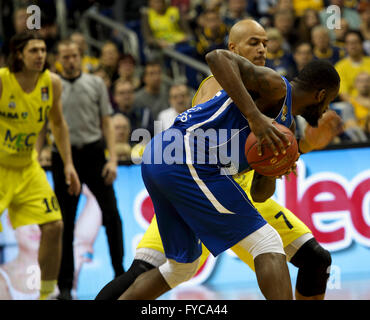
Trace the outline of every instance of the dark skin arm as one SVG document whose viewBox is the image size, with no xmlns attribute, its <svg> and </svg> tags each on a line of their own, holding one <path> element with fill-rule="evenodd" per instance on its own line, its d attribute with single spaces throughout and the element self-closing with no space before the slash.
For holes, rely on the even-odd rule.
<svg viewBox="0 0 370 320">
<path fill-rule="evenodd" d="M 276 185 L 276 179 L 281 177 L 274 177 L 264 176 L 254 171 L 254 174 L 250 191 L 253 202 L 264 202 L 271 197 L 275 193 Z M 290 125 L 290 129 L 294 134 L 296 126 L 294 119 L 291 126 Z M 288 176 L 292 172 L 296 174 L 295 170 L 295 166 L 284 175 Z"/>
<path fill-rule="evenodd" d="M 264 202 L 274 194 L 275 190 L 275 186 L 277 177 L 269 177 L 261 175 L 254 171 L 254 174 L 251 189 L 251 196 L 254 202 Z M 216 77 L 211 77 L 202 85 L 193 101 L 192 106 L 202 103 L 212 98 L 222 88 L 215 78 Z M 290 128 L 291 132 L 295 132 L 295 121 Z"/>
<path fill-rule="evenodd" d="M 256 66 L 246 59 L 238 55 L 227 50 L 214 50 L 206 55 L 206 60 L 213 74 L 218 82 L 234 102 L 248 121 L 251 131 L 255 134 L 258 144 L 258 153 L 262 155 L 261 142 L 265 141 L 276 155 L 280 152 L 285 153 L 285 145 L 290 143 L 283 133 L 278 130 L 273 124 L 273 119 L 266 116 L 265 114 L 272 113 L 286 93 L 286 87 L 284 82 L 280 75 L 273 70 L 265 67 Z M 249 92 L 252 92 L 262 97 L 254 102 Z"/>
</svg>

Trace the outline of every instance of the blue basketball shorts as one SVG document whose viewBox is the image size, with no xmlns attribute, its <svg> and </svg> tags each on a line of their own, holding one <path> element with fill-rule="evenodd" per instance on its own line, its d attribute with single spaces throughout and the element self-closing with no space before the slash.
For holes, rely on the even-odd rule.
<svg viewBox="0 0 370 320">
<path fill-rule="evenodd" d="M 201 241 L 209 250 L 215 256 L 226 250 L 266 224 L 266 222 L 254 207 L 241 187 L 229 176 L 221 174 L 219 168 L 213 165 L 150 163 L 149 157 L 153 157 L 154 148 L 146 148 L 141 167 L 143 180 L 154 206 L 159 230 L 164 248 L 166 257 L 182 263 L 193 262 L 201 255 Z"/>
</svg>

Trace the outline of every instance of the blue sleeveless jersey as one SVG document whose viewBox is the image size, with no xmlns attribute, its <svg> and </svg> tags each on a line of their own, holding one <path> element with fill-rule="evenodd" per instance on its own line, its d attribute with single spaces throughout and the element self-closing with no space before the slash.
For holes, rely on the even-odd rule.
<svg viewBox="0 0 370 320">
<path fill-rule="evenodd" d="M 182 150 L 175 157 L 177 163 L 186 163 L 228 168 L 229 175 L 244 171 L 249 168 L 244 152 L 246 140 L 251 131 L 247 120 L 225 91 L 221 89 L 213 98 L 206 102 L 195 106 L 185 111 L 176 117 L 173 125 L 162 134 L 163 141 L 168 140 Z M 287 91 L 285 99 L 279 114 L 275 119 L 279 123 L 289 128 L 291 126 L 293 119 L 291 107 L 291 86 L 286 78 L 282 77 L 286 84 Z M 165 141 L 163 147 L 169 145 Z M 171 140 L 170 136 L 178 138 Z"/>
</svg>

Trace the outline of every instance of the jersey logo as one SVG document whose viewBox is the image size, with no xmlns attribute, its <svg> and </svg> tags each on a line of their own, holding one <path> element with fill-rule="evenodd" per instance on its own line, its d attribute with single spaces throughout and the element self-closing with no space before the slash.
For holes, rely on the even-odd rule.
<svg viewBox="0 0 370 320">
<path fill-rule="evenodd" d="M 42 87 L 41 90 L 41 97 L 42 101 L 47 101 L 49 98 L 49 88 L 47 87 Z"/>
<path fill-rule="evenodd" d="M 286 120 L 287 112 L 288 114 L 288 109 L 286 105 L 284 105 L 282 112 L 281 120 L 284 121 Z"/>
<path fill-rule="evenodd" d="M 15 98 L 13 94 L 11 94 L 11 96 L 9 98 L 10 101 L 8 105 L 9 108 L 14 109 L 16 106 L 15 102 L 13 101 Z"/>
</svg>

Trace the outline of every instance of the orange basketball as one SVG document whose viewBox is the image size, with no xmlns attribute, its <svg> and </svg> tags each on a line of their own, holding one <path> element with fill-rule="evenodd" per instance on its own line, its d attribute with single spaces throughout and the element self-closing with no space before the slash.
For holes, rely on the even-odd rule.
<svg viewBox="0 0 370 320">
<path fill-rule="evenodd" d="M 274 124 L 279 130 L 285 134 L 291 143 L 291 145 L 286 147 L 286 155 L 280 152 L 278 156 L 275 156 L 273 152 L 267 143 L 262 143 L 262 156 L 259 156 L 257 152 L 257 140 L 252 131 L 246 140 L 245 147 L 245 155 L 250 166 L 257 172 L 262 175 L 267 176 L 280 176 L 286 173 L 293 165 L 296 161 L 298 157 L 298 145 L 295 137 L 291 130 L 284 126 L 275 122 Z"/>
</svg>

